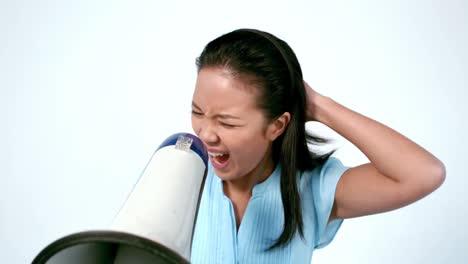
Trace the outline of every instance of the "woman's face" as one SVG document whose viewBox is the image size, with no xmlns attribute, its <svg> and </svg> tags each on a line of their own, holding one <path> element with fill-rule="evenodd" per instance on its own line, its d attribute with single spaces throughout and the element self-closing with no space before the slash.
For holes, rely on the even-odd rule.
<svg viewBox="0 0 468 264">
<path fill-rule="evenodd" d="M 211 162 L 217 175 L 224 180 L 235 180 L 261 169 L 262 164 L 272 163 L 271 156 L 271 144 L 275 137 L 273 125 L 269 125 L 260 109 L 256 105 L 256 88 L 247 86 L 242 82 L 231 77 L 226 71 L 216 68 L 204 68 L 199 72 L 193 97 L 192 106 L 192 126 L 194 131 L 203 142 L 207 148 Z"/>
</svg>

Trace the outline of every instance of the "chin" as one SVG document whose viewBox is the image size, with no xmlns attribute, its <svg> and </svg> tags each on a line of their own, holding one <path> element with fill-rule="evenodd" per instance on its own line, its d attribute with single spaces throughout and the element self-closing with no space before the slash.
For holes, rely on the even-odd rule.
<svg viewBox="0 0 468 264">
<path fill-rule="evenodd" d="M 222 172 L 224 171 L 219 171 L 219 170 L 215 168 L 214 171 L 219 178 L 225 181 L 231 181 L 240 178 L 238 175 L 230 171 Z"/>
<path fill-rule="evenodd" d="M 215 171 L 216 175 L 221 179 L 225 181 L 231 181 L 237 179 L 236 175 L 229 174 L 225 174 L 216 172 L 216 169 Z"/>
</svg>

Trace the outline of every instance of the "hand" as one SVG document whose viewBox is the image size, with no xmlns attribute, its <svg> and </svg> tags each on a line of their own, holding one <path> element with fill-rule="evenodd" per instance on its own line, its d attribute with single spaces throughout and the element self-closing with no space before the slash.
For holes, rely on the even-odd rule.
<svg viewBox="0 0 468 264">
<path fill-rule="evenodd" d="M 306 100 L 307 106 L 306 117 L 306 121 L 318 121 L 317 114 L 317 101 L 322 95 L 317 92 L 312 88 L 308 85 L 306 81 L 304 81 L 303 80 L 306 93 Z"/>
</svg>

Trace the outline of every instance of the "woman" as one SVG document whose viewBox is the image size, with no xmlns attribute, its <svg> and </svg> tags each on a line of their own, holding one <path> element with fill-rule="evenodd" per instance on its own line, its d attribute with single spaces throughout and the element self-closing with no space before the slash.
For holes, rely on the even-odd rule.
<svg viewBox="0 0 468 264">
<path fill-rule="evenodd" d="M 303 80 L 300 65 L 294 53 L 287 43 L 266 32 L 250 29 L 239 29 L 219 37 L 207 44 L 197 61 L 198 75 L 192 103 L 192 124 L 194 131 L 206 146 L 211 160 L 197 218 L 192 247 L 191 263 L 310 263 L 314 249 L 323 247 L 330 243 L 344 219 L 390 211 L 417 201 L 438 188 L 445 180 L 445 167 L 439 160 L 421 147 L 390 128 L 351 110 L 316 92 Z M 371 162 L 351 168 L 346 167 L 329 153 L 321 155 L 310 152 L 307 143 L 322 144 L 328 140 L 306 133 L 305 124 L 309 121 L 318 121 L 328 126 L 359 148 Z"/>
</svg>

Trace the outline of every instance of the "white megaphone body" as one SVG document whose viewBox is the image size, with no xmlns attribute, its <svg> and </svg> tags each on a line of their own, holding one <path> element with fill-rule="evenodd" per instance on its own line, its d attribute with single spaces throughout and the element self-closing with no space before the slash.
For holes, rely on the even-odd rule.
<svg viewBox="0 0 468 264">
<path fill-rule="evenodd" d="M 190 252 L 194 226 L 205 180 L 207 169 L 208 156 L 203 144 L 196 136 L 186 133 L 177 133 L 166 139 L 154 153 L 136 184 L 108 230 L 85 231 L 66 236 L 50 244 L 39 253 L 33 261 L 33 264 L 102 264 L 113 263 L 117 264 L 144 263 L 188 263 L 190 258 Z"/>
</svg>

